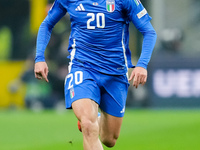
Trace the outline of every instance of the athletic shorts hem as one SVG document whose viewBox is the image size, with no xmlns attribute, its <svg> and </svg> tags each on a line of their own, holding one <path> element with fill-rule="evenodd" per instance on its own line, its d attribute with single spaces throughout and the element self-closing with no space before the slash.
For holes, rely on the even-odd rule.
<svg viewBox="0 0 200 150">
<path fill-rule="evenodd" d="M 110 115 L 116 117 L 120 117 L 118 118 L 124 117 L 124 113 L 119 113 L 121 114 L 117 113 L 119 114 L 107 111 L 104 110 L 100 108 L 101 110 Z"/>
<path fill-rule="evenodd" d="M 93 101 L 99 105 L 101 105 L 97 102 L 98 101 L 93 99 L 95 98 L 88 97 L 84 97 L 82 98 L 77 98 L 72 101 L 71 102 L 70 106 L 66 106 L 66 109 L 72 109 L 72 103 L 81 99 L 89 99 Z"/>
</svg>

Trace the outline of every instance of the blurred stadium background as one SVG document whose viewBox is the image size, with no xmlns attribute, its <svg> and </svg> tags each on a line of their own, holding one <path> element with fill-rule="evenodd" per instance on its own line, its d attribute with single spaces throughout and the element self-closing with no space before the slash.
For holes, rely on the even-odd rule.
<svg viewBox="0 0 200 150">
<path fill-rule="evenodd" d="M 75 150 L 82 149 L 82 139 L 81 135 L 76 128 L 76 119 L 71 111 L 66 111 L 64 105 L 64 88 L 63 90 L 64 79 L 68 71 L 67 66 L 68 62 L 67 58 L 68 37 L 70 33 L 70 25 L 69 16 L 67 15 L 55 26 L 46 54 L 47 62 L 49 65 L 49 84 L 35 79 L 33 71 L 37 31 L 53 2 L 53 0 L 0 0 L 0 73 L 0 150 L 32 150 L 59 149 Z M 125 116 L 120 138 L 118 143 L 114 149 L 119 150 L 123 149 L 128 150 L 194 150 L 199 150 L 200 146 L 199 142 L 200 136 L 200 0 L 140 0 L 153 18 L 152 23 L 158 35 L 157 43 L 150 63 L 148 69 L 149 73 L 147 85 L 141 86 L 136 90 L 130 86 L 127 101 L 127 112 Z M 132 52 L 133 63 L 136 63 L 141 51 L 142 36 L 131 23 L 130 28 L 130 48 Z"/>
</svg>

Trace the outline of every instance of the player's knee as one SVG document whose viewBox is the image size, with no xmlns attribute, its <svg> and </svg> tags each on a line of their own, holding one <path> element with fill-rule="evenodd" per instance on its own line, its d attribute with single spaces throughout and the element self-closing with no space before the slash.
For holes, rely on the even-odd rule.
<svg viewBox="0 0 200 150">
<path fill-rule="evenodd" d="M 83 134 L 87 135 L 85 136 L 91 136 L 100 134 L 99 133 L 99 129 L 98 122 L 96 121 L 92 121 L 88 119 L 85 119 L 81 120 L 81 127 Z"/>
<path fill-rule="evenodd" d="M 116 142 L 118 138 L 119 137 L 108 137 L 110 138 L 107 137 L 105 138 L 101 138 L 102 143 L 106 146 L 110 148 L 115 146 Z"/>
</svg>

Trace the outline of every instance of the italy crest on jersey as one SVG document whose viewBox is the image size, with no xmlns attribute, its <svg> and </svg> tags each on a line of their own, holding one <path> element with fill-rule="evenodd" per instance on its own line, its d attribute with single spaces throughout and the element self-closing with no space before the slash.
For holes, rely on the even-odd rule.
<svg viewBox="0 0 200 150">
<path fill-rule="evenodd" d="M 74 88 L 72 87 L 70 90 L 70 94 L 71 100 L 75 95 Z"/>
<path fill-rule="evenodd" d="M 107 11 L 111 13 L 114 12 L 115 8 L 115 0 L 106 0 L 106 7 Z"/>
</svg>

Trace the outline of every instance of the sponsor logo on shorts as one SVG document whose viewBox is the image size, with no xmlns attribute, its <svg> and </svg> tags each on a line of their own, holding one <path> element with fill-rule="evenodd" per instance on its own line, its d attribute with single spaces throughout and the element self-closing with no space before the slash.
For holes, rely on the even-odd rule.
<svg viewBox="0 0 200 150">
<path fill-rule="evenodd" d="M 121 112 L 120 110 L 120 113 L 124 113 L 125 111 L 125 106 L 122 110 Z"/>
</svg>

